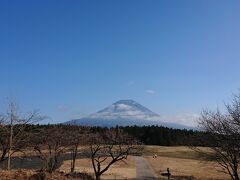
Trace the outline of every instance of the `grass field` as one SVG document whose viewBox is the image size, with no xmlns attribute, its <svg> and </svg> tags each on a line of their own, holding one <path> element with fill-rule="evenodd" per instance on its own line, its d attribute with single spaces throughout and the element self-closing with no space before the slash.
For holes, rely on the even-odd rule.
<svg viewBox="0 0 240 180">
<path fill-rule="evenodd" d="M 217 163 L 209 161 L 204 160 L 200 155 L 200 154 L 193 150 L 187 147 L 183 146 L 174 147 L 154 146 L 145 146 L 144 154 L 146 159 L 148 160 L 149 164 L 158 176 L 161 179 L 161 172 L 166 172 L 166 169 L 169 168 L 172 175 L 176 177 L 186 179 L 191 177 L 195 179 L 208 180 L 206 179 L 217 180 L 225 180 L 230 178 L 227 175 L 218 171 L 222 169 Z M 211 152 L 209 148 L 200 148 L 206 152 Z M 157 158 L 153 158 L 153 154 L 157 154 Z"/>
<path fill-rule="evenodd" d="M 226 180 L 230 178 L 227 175 L 219 171 L 221 169 L 217 163 L 209 161 L 204 160 L 199 153 L 187 147 L 183 146 L 174 147 L 156 146 L 145 146 L 143 155 L 148 161 L 150 166 L 158 177 L 160 179 L 165 179 L 161 175 L 162 172 L 166 172 L 166 168 L 170 168 L 171 173 L 175 179 L 190 179 L 190 178 L 202 180 Z M 135 157 L 129 156 L 128 160 L 124 163 L 120 162 L 111 167 L 102 177 L 104 179 L 134 179 L 136 176 Z M 89 159 L 77 159 L 76 170 L 83 171 L 93 174 L 93 170 Z M 65 161 L 63 165 L 61 166 L 60 170 L 69 170 L 70 165 L 70 161 Z M 211 152 L 209 148 L 202 148 L 203 151 L 207 152 Z M 158 158 L 152 158 L 156 154 Z"/>
<path fill-rule="evenodd" d="M 204 158 L 196 151 L 195 151 L 188 147 L 184 146 L 175 146 L 177 147 L 171 146 L 172 147 L 166 146 L 145 146 L 144 149 L 144 155 L 146 156 L 150 156 L 155 154 L 159 156 L 166 157 L 178 158 L 189 159 L 195 159 L 199 160 Z M 200 149 L 205 152 L 209 152 L 210 154 L 211 150 L 208 148 L 202 147 L 198 149 Z"/>
<path fill-rule="evenodd" d="M 135 162 L 135 158 L 133 156 L 129 156 L 126 161 L 123 162 L 123 161 L 118 162 L 110 167 L 110 169 L 103 174 L 102 179 L 134 179 L 136 176 Z M 94 173 L 90 159 L 82 158 L 84 159 L 80 159 L 76 160 L 76 171 L 82 172 L 86 172 L 94 176 Z M 62 171 L 68 172 L 69 170 L 70 165 L 71 161 L 70 160 L 66 160 L 60 168 L 61 172 Z M 102 169 L 104 168 L 103 166 Z"/>
<path fill-rule="evenodd" d="M 191 178 L 205 180 L 215 179 L 224 180 L 229 179 L 229 177 L 225 174 L 217 171 L 221 169 L 219 167 L 216 163 L 210 162 L 205 162 L 197 160 L 189 159 L 178 158 L 166 157 L 161 157 L 153 158 L 149 156 L 145 158 L 148 160 L 148 161 L 150 165 L 158 176 L 160 179 L 162 172 L 166 172 L 166 169 L 169 168 L 172 176 L 180 178 L 189 179 Z"/>
<path fill-rule="evenodd" d="M 198 153 L 187 147 L 181 146 L 175 147 L 153 146 L 145 146 L 143 155 L 148 162 L 149 166 L 155 173 L 159 179 L 164 179 L 161 175 L 162 172 L 166 172 L 166 168 L 170 168 L 170 171 L 174 178 L 172 179 L 190 179 L 191 176 L 193 179 L 208 180 L 226 180 L 230 178 L 225 174 L 218 171 L 221 169 L 217 163 L 209 161 L 204 160 Z M 125 162 L 119 162 L 113 165 L 102 177 L 102 179 L 136 179 L 136 174 L 135 157 L 130 155 Z M 27 159 L 25 158 L 13 157 L 13 169 L 38 169 L 42 167 L 42 163 L 35 157 L 29 152 L 30 157 Z M 93 175 L 93 170 L 90 159 L 84 158 L 79 157 L 76 162 L 76 171 L 82 172 L 86 172 Z M 69 153 L 64 156 L 62 164 L 58 171 L 70 172 L 70 157 Z M 210 152 L 209 148 L 201 148 L 206 152 Z M 152 158 L 156 154 L 158 158 Z"/>
</svg>

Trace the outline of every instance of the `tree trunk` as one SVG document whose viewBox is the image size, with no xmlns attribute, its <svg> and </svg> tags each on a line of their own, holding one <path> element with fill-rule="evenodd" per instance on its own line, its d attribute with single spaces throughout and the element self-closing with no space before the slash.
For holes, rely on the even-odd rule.
<svg viewBox="0 0 240 180">
<path fill-rule="evenodd" d="M 239 177 L 238 173 L 239 172 L 235 171 L 233 177 L 234 175 L 234 180 L 240 180 Z"/>
<path fill-rule="evenodd" d="M 77 147 L 76 145 L 75 149 L 72 150 L 72 159 L 71 170 L 72 174 L 75 170 L 75 164 L 77 152 L 78 145 Z"/>
<path fill-rule="evenodd" d="M 239 180 L 238 169 L 238 159 L 235 155 L 234 160 L 233 174 L 234 180 Z"/>
<path fill-rule="evenodd" d="M 0 163 L 4 161 L 4 160 L 8 158 L 6 158 L 7 153 L 7 149 L 4 149 L 1 156 L 0 161 Z"/>
<path fill-rule="evenodd" d="M 96 173 L 95 178 L 96 176 L 96 180 L 100 180 L 100 178 L 101 174 Z"/>
<path fill-rule="evenodd" d="M 235 175 L 235 180 L 240 180 L 238 174 Z"/>
<path fill-rule="evenodd" d="M 11 154 L 12 148 L 13 134 L 13 127 L 14 113 L 12 108 L 11 110 L 11 115 L 10 130 L 9 145 L 8 160 L 8 162 L 7 165 L 9 171 L 11 168 Z"/>
</svg>

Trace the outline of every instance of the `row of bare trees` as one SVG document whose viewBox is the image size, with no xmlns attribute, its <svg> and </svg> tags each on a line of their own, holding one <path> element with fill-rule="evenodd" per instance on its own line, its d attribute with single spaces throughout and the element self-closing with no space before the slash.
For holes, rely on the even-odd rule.
<svg viewBox="0 0 240 180">
<path fill-rule="evenodd" d="M 92 163 L 96 179 L 99 180 L 102 174 L 108 170 L 113 164 L 117 162 L 126 160 L 129 155 L 140 155 L 143 149 L 143 147 L 140 142 L 139 142 L 130 136 L 124 133 L 118 129 L 108 129 L 101 132 L 91 132 L 88 128 L 82 129 L 78 127 L 72 126 L 68 126 L 67 128 L 63 126 L 55 126 L 48 129 L 42 129 L 34 135 L 34 139 L 33 150 L 37 153 L 39 158 L 45 162 L 45 168 L 48 172 L 52 172 L 59 168 L 61 164 L 61 155 L 71 154 L 71 165 L 70 169 L 72 173 L 75 169 L 76 160 L 78 155 L 84 157 L 90 158 Z"/>
<path fill-rule="evenodd" d="M 75 172 L 76 159 L 81 156 L 89 158 L 91 160 L 96 179 L 99 180 L 102 174 L 108 170 L 115 162 L 126 160 L 129 155 L 138 155 L 142 150 L 142 144 L 135 139 L 117 128 L 113 129 L 107 129 L 97 132 L 90 129 L 92 128 L 66 125 L 34 125 L 32 124 L 45 118 L 39 115 L 36 111 L 27 114 L 21 115 L 17 112 L 17 107 L 14 103 L 10 103 L 9 109 L 6 115 L 2 115 L 0 119 L 0 164 L 6 161 L 8 170 L 11 170 L 11 158 L 14 153 L 20 152 L 28 156 L 30 155 L 37 156 L 42 164 L 43 164 L 42 169 L 51 173 L 55 171 L 61 166 L 62 162 L 65 158 L 70 156 L 71 162 L 71 167 L 68 167 L 72 173 Z"/>
<path fill-rule="evenodd" d="M 27 125 L 33 123 L 40 121 L 46 117 L 44 117 L 39 115 L 38 111 L 33 111 L 28 113 L 22 114 L 20 114 L 18 107 L 15 102 L 10 102 L 9 105 L 8 109 L 6 113 L 0 116 L 0 163 L 6 160 L 8 161 L 7 166 L 9 171 L 11 167 L 11 158 L 14 153 L 19 152 L 23 152 L 22 150 L 26 147 L 30 137 L 28 132 L 26 130 Z"/>
</svg>

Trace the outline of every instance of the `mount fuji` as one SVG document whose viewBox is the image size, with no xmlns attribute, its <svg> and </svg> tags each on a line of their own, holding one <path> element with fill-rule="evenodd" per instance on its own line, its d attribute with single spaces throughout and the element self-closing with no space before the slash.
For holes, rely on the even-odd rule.
<svg viewBox="0 0 240 180">
<path fill-rule="evenodd" d="M 133 100 L 119 100 L 111 105 L 97 112 L 86 117 L 80 119 L 76 119 L 65 122 L 64 124 L 80 125 L 95 126 L 107 127 L 122 126 L 131 126 L 135 125 L 139 126 L 150 125 L 156 125 L 168 127 L 173 128 L 177 128 L 184 129 L 182 128 L 190 129 L 190 127 L 175 123 L 168 123 L 163 121 L 160 115 L 157 114 Z"/>
</svg>

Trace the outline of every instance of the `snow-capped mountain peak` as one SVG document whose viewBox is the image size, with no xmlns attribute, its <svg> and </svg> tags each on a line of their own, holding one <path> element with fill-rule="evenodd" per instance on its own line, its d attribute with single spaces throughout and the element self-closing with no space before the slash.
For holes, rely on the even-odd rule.
<svg viewBox="0 0 240 180">
<path fill-rule="evenodd" d="M 114 119 L 140 119 L 149 120 L 152 118 L 158 118 L 159 120 L 159 115 L 155 113 L 154 113 L 140 104 L 133 100 L 121 100 L 114 103 L 106 108 L 95 113 L 89 116 L 91 118 L 95 118 Z"/>
<path fill-rule="evenodd" d="M 147 125 L 158 125 L 176 128 L 186 128 L 186 126 L 174 123 L 170 123 L 163 121 L 159 115 L 153 112 L 152 111 L 133 100 L 120 100 L 103 109 L 84 118 L 72 120 L 65 123 L 68 124 L 86 125 L 93 126 L 103 126 L 112 127 L 117 125 L 122 126 L 129 126 L 136 125 L 140 126 Z"/>
</svg>

